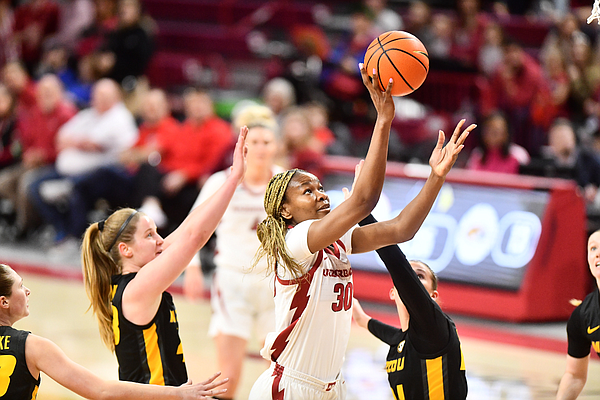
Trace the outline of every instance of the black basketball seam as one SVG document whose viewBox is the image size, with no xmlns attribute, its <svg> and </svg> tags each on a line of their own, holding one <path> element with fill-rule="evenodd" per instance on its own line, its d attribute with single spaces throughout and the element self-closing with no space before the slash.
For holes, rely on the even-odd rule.
<svg viewBox="0 0 600 400">
<path fill-rule="evenodd" d="M 422 65 L 426 72 L 428 71 L 426 66 L 424 64 L 420 59 L 409 52 L 406 51 L 406 50 L 394 48 L 393 49 L 389 49 L 389 51 L 394 51 L 392 50 L 399 51 L 408 55 L 416 60 Z M 390 61 L 391 63 L 391 58 Z"/>
<path fill-rule="evenodd" d="M 413 91 L 415 90 L 408 82 L 403 76 L 401 72 L 400 72 L 387 54 L 387 50 L 382 46 L 380 41 L 378 37 L 378 41 L 380 45 L 383 50 L 383 52 L 380 56 L 377 63 L 378 69 L 379 71 L 379 64 L 381 57 L 385 54 L 391 64 L 398 74 L 409 88 Z M 384 87 L 379 74 L 378 73 L 378 78 L 382 88 Z"/>
<path fill-rule="evenodd" d="M 381 81 L 381 76 L 378 72 L 377 77 L 379 81 L 380 85 L 380 86 L 382 90 L 386 90 L 386 86 L 384 86 L 382 80 Z M 379 71 L 380 62 L 381 58 L 385 53 L 385 49 L 382 48 L 383 51 L 382 52 L 379 57 L 377 61 L 377 71 Z"/>
<path fill-rule="evenodd" d="M 365 62 L 365 66 L 368 66 L 369 64 L 369 63 L 373 57 L 374 55 L 375 57 L 376 52 L 380 50 L 380 49 L 382 50 L 384 49 L 380 47 L 380 48 L 374 51 L 369 58 L 369 60 Z"/>
<path fill-rule="evenodd" d="M 379 43 L 374 43 L 368 47 L 367 50 L 367 51 L 373 47 L 374 46 L 378 44 Z M 391 35 L 391 32 L 390 32 L 382 39 L 384 39 Z"/>
</svg>

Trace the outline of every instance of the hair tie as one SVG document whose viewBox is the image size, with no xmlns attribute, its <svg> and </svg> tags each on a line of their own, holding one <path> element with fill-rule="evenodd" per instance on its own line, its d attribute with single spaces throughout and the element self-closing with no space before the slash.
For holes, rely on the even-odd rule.
<svg viewBox="0 0 600 400">
<path fill-rule="evenodd" d="M 124 222 L 121 226 L 118 232 L 113 241 L 107 250 L 107 253 L 109 253 L 114 245 L 115 245 L 118 239 L 134 216 L 135 215 L 139 212 L 136 209 Z"/>
<path fill-rule="evenodd" d="M 101 233 L 103 231 L 106 220 L 105 219 L 98 222 L 98 228 Z"/>
</svg>

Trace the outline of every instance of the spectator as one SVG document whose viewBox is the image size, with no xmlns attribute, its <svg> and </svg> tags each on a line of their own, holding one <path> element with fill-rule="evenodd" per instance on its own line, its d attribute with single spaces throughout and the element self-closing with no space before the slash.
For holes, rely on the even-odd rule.
<svg viewBox="0 0 600 400">
<path fill-rule="evenodd" d="M 84 29 L 93 23 L 95 7 L 92 0 L 62 0 L 59 4 L 60 12 L 60 16 L 57 33 L 51 37 L 46 42 L 45 47 L 64 47 L 71 51 L 75 49 L 78 40 Z"/>
<path fill-rule="evenodd" d="M 410 3 L 407 20 L 407 31 L 411 33 L 421 40 L 428 50 L 433 39 L 433 33 L 431 27 L 431 10 L 428 4 L 423 1 L 415 1 Z"/>
<path fill-rule="evenodd" d="M 433 63 L 436 60 L 445 60 L 450 58 L 452 45 L 453 27 L 453 20 L 447 15 L 442 13 L 433 14 L 431 25 L 431 36 L 429 39 L 428 47 L 426 47 Z"/>
<path fill-rule="evenodd" d="M 12 9 L 10 0 L 0 0 L 0 69 L 8 62 L 18 59 L 18 52 L 13 39 L 14 14 Z"/>
<path fill-rule="evenodd" d="M 329 118 L 327 109 L 324 105 L 317 102 L 312 102 L 303 106 L 304 109 L 310 121 L 316 141 L 316 150 L 323 153 L 331 146 L 334 146 L 336 139 L 335 134 L 328 128 Z"/>
<path fill-rule="evenodd" d="M 14 99 L 6 86 L 0 83 L 0 170 L 17 162 L 19 155 L 18 144 L 16 141 L 16 128 L 15 105 Z"/>
<path fill-rule="evenodd" d="M 481 114 L 485 117 L 489 116 L 494 110 L 500 110 L 505 114 L 514 134 L 513 139 L 515 143 L 525 147 L 528 152 L 533 155 L 538 155 L 540 148 L 545 141 L 544 130 L 532 118 L 531 106 L 549 95 L 549 89 L 540 66 L 532 57 L 528 55 L 518 43 L 510 39 L 506 39 L 503 46 L 504 61 L 490 78 L 489 85 L 484 87 L 480 96 Z"/>
<path fill-rule="evenodd" d="M 484 35 L 488 22 L 487 18 L 484 14 L 479 12 L 479 0 L 458 0 L 457 5 L 457 20 L 455 24 L 451 54 L 453 58 L 459 60 L 464 66 L 473 68 L 477 66 L 480 49 L 484 42 Z"/>
<path fill-rule="evenodd" d="M 159 140 L 161 162 L 154 168 L 148 164 L 143 164 L 136 181 L 146 185 L 135 190 L 144 201 L 143 211 L 151 207 L 151 212 L 159 209 L 150 204 L 160 205 L 168 219 L 164 231 L 167 235 L 185 219 L 206 179 L 213 173 L 223 168 L 228 162 L 225 157 L 229 152 L 233 143 L 233 137 L 229 124 L 215 115 L 212 100 L 208 93 L 190 89 L 184 96 L 184 105 L 186 118 L 176 137 L 165 140 Z"/>
<path fill-rule="evenodd" d="M 570 86 L 569 77 L 566 70 L 566 66 L 561 52 L 556 48 L 550 48 L 548 51 L 542 54 L 543 69 L 545 80 L 547 81 L 550 92 L 550 96 L 545 99 L 547 106 L 532 111 L 534 118 L 541 122 L 545 129 L 549 129 L 551 123 L 558 117 L 568 117 L 568 100 L 570 92 Z M 540 114 L 536 116 L 536 111 Z"/>
<path fill-rule="evenodd" d="M 525 149 L 511 142 L 507 122 L 503 115 L 499 113 L 495 113 L 486 119 L 483 128 L 480 146 L 473 150 L 467 163 L 467 169 L 482 171 L 499 172 L 513 174 L 519 173 L 519 166 L 523 164 L 528 164 L 530 160 L 528 153 Z"/>
<path fill-rule="evenodd" d="M 19 141 L 21 148 L 22 158 L 20 163 L 0 171 L 0 197 L 11 201 L 16 212 L 16 219 L 15 224 L 18 234 L 24 234 L 29 229 L 34 227 L 35 217 L 34 212 L 27 198 L 27 192 L 29 184 L 42 174 L 54 163 L 56 156 L 55 140 L 58 129 L 77 113 L 75 107 L 64 99 L 62 86 L 59 79 L 53 75 L 46 75 L 39 80 L 36 89 L 36 104 L 27 118 L 19 121 Z"/>
<path fill-rule="evenodd" d="M 117 0 L 94 0 L 95 18 L 91 24 L 83 30 L 76 47 L 76 55 L 80 58 L 90 55 L 100 48 L 106 38 L 112 31 L 116 29 L 118 24 L 117 7 Z"/>
<path fill-rule="evenodd" d="M 572 13 L 568 13 L 561 18 L 556 25 L 548 34 L 545 39 L 541 49 L 542 59 L 545 54 L 553 49 L 558 50 L 561 54 L 565 63 L 570 64 L 572 59 L 572 47 L 575 40 L 584 34 L 579 28 L 579 22 L 577 16 Z"/>
<path fill-rule="evenodd" d="M 15 22 L 14 32 L 16 41 L 19 47 L 21 58 L 30 74 L 33 74 L 42 54 L 42 47 L 44 40 L 57 32 L 60 15 L 59 6 L 52 0 L 30 0 L 16 8 L 14 16 Z"/>
<path fill-rule="evenodd" d="M 138 0 L 120 0 L 118 8 L 118 28 L 109 34 L 105 50 L 99 55 L 99 60 L 101 71 L 105 75 L 116 81 L 125 87 L 129 84 L 123 81 L 127 78 L 138 78 L 143 75 L 150 60 L 153 50 L 153 43 L 151 38 L 146 31 L 140 24 L 141 18 L 141 6 Z"/>
<path fill-rule="evenodd" d="M 581 122 L 590 112 L 589 107 L 585 107 L 586 103 L 589 103 L 600 88 L 600 66 L 595 62 L 594 55 L 589 40 L 586 36 L 578 36 L 573 43 L 571 53 L 572 63 L 568 65 L 567 70 L 570 82 L 570 101 L 572 117 L 576 119 L 577 122 Z"/>
<path fill-rule="evenodd" d="M 486 76 L 491 76 L 503 61 L 503 52 L 502 50 L 503 34 L 501 26 L 495 22 L 490 22 L 486 27 L 483 35 L 484 39 L 478 57 L 478 69 Z"/>
<path fill-rule="evenodd" d="M 7 63 L 3 70 L 3 77 L 4 83 L 16 100 L 17 118 L 20 118 L 27 113 L 36 104 L 35 83 L 30 78 L 25 68 L 18 61 Z"/>
<path fill-rule="evenodd" d="M 87 207 L 77 192 L 72 192 L 72 186 L 100 167 L 116 163 L 121 152 L 131 147 L 137 139 L 138 133 L 133 116 L 122 103 L 119 87 L 113 80 L 103 79 L 95 83 L 92 95 L 92 107 L 81 111 L 59 129 L 57 136 L 57 157 L 55 167 L 32 183 L 28 194 L 30 200 L 44 221 L 52 225 L 56 232 L 55 240 L 59 250 L 63 249 L 72 250 L 87 227 Z"/>
<path fill-rule="evenodd" d="M 363 0 L 367 8 L 374 16 L 374 24 L 377 35 L 386 32 L 404 29 L 403 21 L 399 14 L 387 7 L 387 0 Z"/>
<path fill-rule="evenodd" d="M 287 157 L 287 165 L 291 168 L 298 168 L 309 172 L 318 177 L 323 177 L 322 165 L 323 159 L 323 149 L 315 135 L 313 128 L 305 110 L 300 108 L 295 108 L 288 111 L 284 117 L 281 128 L 284 145 Z"/>
<path fill-rule="evenodd" d="M 583 190 L 584 197 L 589 204 L 593 202 L 597 195 L 600 182 L 600 164 L 590 150 L 578 146 L 576 136 L 572 125 L 570 121 L 559 117 L 552 125 L 548 134 L 548 147 L 544 149 L 543 158 L 539 160 L 533 159 L 527 169 L 528 170 L 545 176 L 556 177 L 575 180 Z"/>
<path fill-rule="evenodd" d="M 267 82 L 263 89 L 262 95 L 265 105 L 269 107 L 276 117 L 278 124 L 281 122 L 281 117 L 288 108 L 294 106 L 296 103 L 296 96 L 294 87 L 289 81 L 280 77 L 276 77 Z"/>
</svg>

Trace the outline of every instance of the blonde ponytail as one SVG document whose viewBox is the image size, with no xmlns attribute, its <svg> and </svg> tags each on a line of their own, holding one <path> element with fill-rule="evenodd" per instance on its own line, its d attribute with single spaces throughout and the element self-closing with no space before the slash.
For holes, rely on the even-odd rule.
<svg viewBox="0 0 600 400">
<path fill-rule="evenodd" d="M 122 268 L 118 246 L 119 242 L 129 243 L 133 239 L 140 213 L 129 208 L 116 211 L 104 221 L 90 225 L 84 234 L 82 246 L 82 265 L 85 289 L 90 302 L 90 307 L 97 318 L 102 342 L 113 352 L 115 346 L 112 326 L 113 320 L 112 301 L 112 276 L 122 273 Z"/>
</svg>

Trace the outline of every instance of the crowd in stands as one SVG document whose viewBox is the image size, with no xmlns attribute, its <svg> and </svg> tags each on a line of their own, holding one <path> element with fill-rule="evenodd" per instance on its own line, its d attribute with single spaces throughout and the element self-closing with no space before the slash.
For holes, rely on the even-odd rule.
<svg viewBox="0 0 600 400">
<path fill-rule="evenodd" d="M 229 124 L 245 103 L 259 101 L 269 106 L 277 117 L 282 146 L 278 163 L 284 167 L 300 167 L 321 176 L 323 158 L 326 154 L 363 156 L 374 116 L 357 68 L 369 43 L 382 32 L 403 29 L 416 35 L 428 49 L 432 74 L 437 71 L 472 75 L 476 94 L 450 113 L 416 97 L 397 98 L 397 112 L 389 157 L 395 161 L 425 163 L 439 129 L 449 130 L 465 114 L 478 122 L 480 127 L 471 137 L 459 165 L 469 169 L 513 174 L 530 173 L 576 180 L 592 213 L 600 209 L 600 28 L 595 22 L 589 26 L 585 21 L 591 10 L 591 1 L 514 1 L 458 0 L 450 2 L 364 0 L 349 2 L 312 2 L 313 24 L 279 27 L 278 34 L 292 49 L 257 55 L 266 65 L 260 91 L 240 100 L 230 113 L 217 113 L 218 87 L 198 84 L 202 79 L 175 88 L 154 83 L 148 70 L 154 56 L 161 51 L 159 15 L 149 15 L 142 0 L 0 0 L 0 214 L 15 240 L 26 239 L 41 227 L 52 227 L 55 247 L 75 245 L 96 213 L 124 206 L 141 208 L 155 219 L 163 234 L 169 233 L 184 219 L 207 177 L 228 165 L 236 128 Z M 549 27 L 542 42 L 535 45 L 505 31 L 514 18 Z M 255 14 L 240 21 L 259 31 L 261 19 Z M 247 34 L 256 48 L 256 32 Z"/>
</svg>

